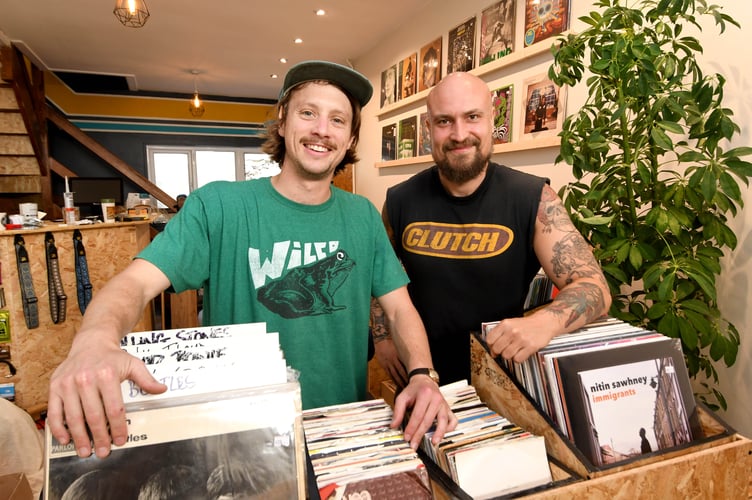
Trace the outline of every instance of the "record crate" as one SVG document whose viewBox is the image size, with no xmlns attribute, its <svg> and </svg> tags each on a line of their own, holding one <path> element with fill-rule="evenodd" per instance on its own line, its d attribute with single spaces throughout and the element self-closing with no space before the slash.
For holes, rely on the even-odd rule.
<svg viewBox="0 0 752 500">
<path fill-rule="evenodd" d="M 472 497 L 455 483 L 450 476 L 429 458 L 419 447 L 418 454 L 425 464 L 430 479 L 433 496 L 435 500 L 472 500 Z M 551 455 L 547 453 L 552 479 L 552 483 L 522 490 L 494 498 L 535 498 L 531 495 L 542 493 L 548 490 L 560 488 L 564 486 L 584 479 Z M 381 382 L 381 397 L 393 408 L 397 392 L 397 387 L 393 380 L 389 379 Z"/>
<path fill-rule="evenodd" d="M 537 492 L 524 498 L 577 498 L 600 499 L 637 498 L 748 498 L 750 493 L 750 471 L 752 467 L 752 441 L 737 433 L 704 405 L 697 404 L 703 436 L 685 445 L 659 451 L 610 466 L 597 467 L 560 431 L 551 419 L 508 372 L 490 354 L 477 333 L 471 336 L 471 382 L 481 399 L 492 409 L 529 431 L 544 436 L 548 455 L 584 480 Z"/>
</svg>

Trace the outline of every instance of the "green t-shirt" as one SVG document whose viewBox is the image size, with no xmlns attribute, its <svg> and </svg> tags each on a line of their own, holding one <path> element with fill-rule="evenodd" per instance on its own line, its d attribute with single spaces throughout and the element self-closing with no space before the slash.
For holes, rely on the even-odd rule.
<svg viewBox="0 0 752 500">
<path fill-rule="evenodd" d="M 267 331 L 279 332 L 281 346 L 288 364 L 299 371 L 304 409 L 364 399 L 366 390 L 367 348 L 371 296 L 379 297 L 406 284 L 408 280 L 392 249 L 378 212 L 366 198 L 331 187 L 331 199 L 320 205 L 302 205 L 283 198 L 272 186 L 269 178 L 240 182 L 213 182 L 193 192 L 180 211 L 138 256 L 152 263 L 165 273 L 176 292 L 204 287 L 203 324 L 210 325 L 267 322 Z"/>
</svg>

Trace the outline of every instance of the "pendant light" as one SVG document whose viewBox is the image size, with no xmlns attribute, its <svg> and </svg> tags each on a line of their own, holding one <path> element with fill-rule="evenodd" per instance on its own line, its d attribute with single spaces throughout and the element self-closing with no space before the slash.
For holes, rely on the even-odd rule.
<svg viewBox="0 0 752 500">
<path fill-rule="evenodd" d="M 196 117 L 200 117 L 205 113 L 205 108 L 199 96 L 197 89 L 197 76 L 201 71 L 194 69 L 190 71 L 194 78 L 194 93 L 189 105 L 189 110 L 192 116 Z"/>
<path fill-rule="evenodd" d="M 116 0 L 116 5 L 113 12 L 119 21 L 125 26 L 138 28 L 144 26 L 150 15 L 145 0 Z"/>
</svg>

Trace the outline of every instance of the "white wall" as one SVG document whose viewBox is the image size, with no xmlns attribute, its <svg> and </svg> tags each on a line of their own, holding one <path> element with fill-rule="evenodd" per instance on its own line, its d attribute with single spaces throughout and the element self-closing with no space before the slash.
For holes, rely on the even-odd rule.
<svg viewBox="0 0 752 500">
<path fill-rule="evenodd" d="M 721 389 L 729 402 L 729 411 L 720 415 L 733 427 L 746 436 L 752 436 L 752 395 L 748 388 L 752 382 L 752 283 L 752 189 L 745 189 L 746 207 L 732 223 L 739 240 L 738 248 L 724 260 L 724 271 L 719 282 L 719 300 L 725 315 L 740 331 L 742 343 L 737 363 L 730 369 L 719 368 L 722 380 Z M 745 2 L 727 2 L 733 4 L 724 11 L 741 23 L 743 31 L 732 27 L 721 37 L 711 23 L 699 37 L 705 48 L 706 73 L 719 72 L 727 78 L 724 104 L 735 111 L 735 116 L 742 126 L 742 135 L 735 139 L 733 146 L 752 145 L 752 73 L 740 55 L 747 45 L 743 38 L 752 32 L 752 5 Z M 378 92 L 382 71 L 441 35 L 446 53 L 447 31 L 492 4 L 495 0 L 432 0 L 427 2 L 422 16 L 418 19 L 409 20 L 369 53 L 355 62 L 355 67 L 369 78 Z M 381 126 L 425 110 L 424 103 L 416 103 L 384 117 L 377 117 L 379 100 L 377 92 L 374 99 L 364 110 L 359 152 L 361 160 L 355 171 L 355 191 L 367 197 L 380 209 L 384 201 L 386 189 L 431 165 L 427 164 L 382 168 L 373 168 L 381 155 Z M 574 178 L 566 164 L 554 164 L 557 148 L 545 148 L 494 156 L 494 161 L 525 171 L 550 178 L 552 186 L 557 189 Z M 483 77 L 492 85 L 515 84 L 514 127 L 520 128 L 521 81 L 532 75 L 545 72 L 551 59 L 544 55 Z M 593 4 L 587 0 L 572 0 L 572 29 L 578 30 L 578 17 L 590 11 Z M 568 90 L 567 110 L 575 109 L 584 102 L 585 90 L 581 84 L 577 88 Z M 522 14 L 518 7 L 516 37 L 518 45 L 521 38 Z"/>
</svg>

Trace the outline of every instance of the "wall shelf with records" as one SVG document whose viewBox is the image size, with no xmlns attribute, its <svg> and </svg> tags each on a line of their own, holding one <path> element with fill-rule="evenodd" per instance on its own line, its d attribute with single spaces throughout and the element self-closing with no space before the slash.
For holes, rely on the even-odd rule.
<svg viewBox="0 0 752 500">
<path fill-rule="evenodd" d="M 547 136 L 549 137 L 540 138 L 533 140 L 520 141 L 511 143 L 499 144 L 493 146 L 493 154 L 507 153 L 535 149 L 560 146 L 560 138 L 557 136 Z M 378 168 L 392 167 L 432 163 L 433 159 L 431 155 L 422 155 L 414 157 L 388 161 L 376 162 L 374 166 Z"/>
<path fill-rule="evenodd" d="M 493 154 L 499 154 L 556 147 L 560 146 L 559 132 L 563 122 L 566 90 L 556 87 L 555 94 L 550 89 L 553 85 L 543 73 L 532 78 L 527 78 L 518 83 L 509 83 L 499 88 L 491 87 L 497 113 L 503 112 L 507 114 L 500 124 L 497 116 L 494 132 Z M 391 103 L 385 103 L 376 114 L 382 129 L 382 161 L 375 162 L 374 167 L 381 168 L 428 164 L 433 162 L 430 152 L 430 138 L 422 122 L 425 118 L 425 104 L 431 88 L 417 92 Z M 467 70 L 471 74 L 475 75 L 490 83 L 501 76 L 509 80 L 523 80 L 516 72 L 546 62 L 551 58 L 552 41 L 543 40 Z M 403 150 L 403 122 L 419 119 L 408 131 L 408 137 L 415 151 Z M 531 108 L 531 100 L 546 103 L 544 113 L 548 114 L 541 128 L 540 115 L 535 118 L 536 111 Z M 419 114 L 403 119 L 403 113 L 409 113 L 412 109 Z M 501 100 L 510 109 L 501 111 L 498 104 Z M 517 113 L 524 115 L 522 120 L 518 119 Z"/>
<path fill-rule="evenodd" d="M 552 45 L 544 42 L 539 43 L 526 47 L 500 58 L 467 71 L 479 77 L 483 77 L 502 69 L 530 59 L 542 54 L 550 52 Z M 375 115 L 381 120 L 413 104 L 424 102 L 430 92 L 430 88 L 419 92 L 413 95 L 383 107 Z"/>
</svg>

